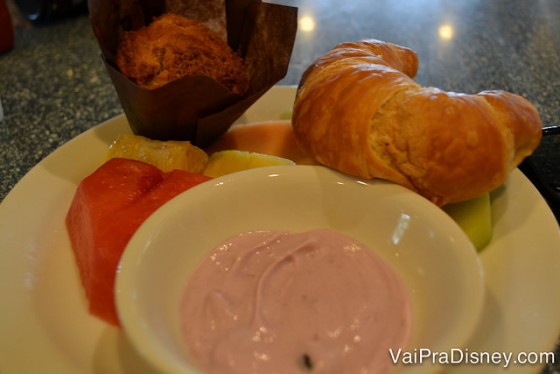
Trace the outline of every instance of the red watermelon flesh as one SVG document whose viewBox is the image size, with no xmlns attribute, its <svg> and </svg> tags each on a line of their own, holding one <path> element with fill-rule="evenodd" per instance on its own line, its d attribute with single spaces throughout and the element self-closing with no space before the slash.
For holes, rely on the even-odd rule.
<svg viewBox="0 0 560 374">
<path fill-rule="evenodd" d="M 139 161 L 118 158 L 114 158 L 105 163 L 79 184 L 66 218 L 66 224 L 76 261 L 91 313 L 114 325 L 119 326 L 119 322 L 115 304 L 114 291 L 116 272 L 120 258 L 129 240 L 144 220 L 163 204 L 182 192 L 209 179 L 205 176 L 178 170 L 165 173 L 152 165 Z"/>
</svg>

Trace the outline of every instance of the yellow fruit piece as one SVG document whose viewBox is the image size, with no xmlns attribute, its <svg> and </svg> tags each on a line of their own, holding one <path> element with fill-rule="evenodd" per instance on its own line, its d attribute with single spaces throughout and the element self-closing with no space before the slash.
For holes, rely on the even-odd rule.
<svg viewBox="0 0 560 374">
<path fill-rule="evenodd" d="M 293 161 L 285 158 L 253 152 L 234 150 L 223 150 L 225 151 L 214 152 L 210 157 L 207 165 L 203 172 L 204 175 L 211 177 L 216 177 L 244 170 L 268 166 L 291 165 L 296 165 Z"/>
<path fill-rule="evenodd" d="M 279 117 L 280 120 L 291 120 L 292 116 L 292 111 L 286 111 L 288 112 L 283 112 Z"/>
<path fill-rule="evenodd" d="M 478 197 L 462 202 L 450 204 L 443 207 L 443 209 L 449 216 L 455 220 L 467 235 L 473 244 L 479 252 L 486 247 L 492 237 L 492 224 L 490 199 L 489 192 Z"/>
<path fill-rule="evenodd" d="M 208 156 L 206 152 L 187 141 L 166 141 L 154 140 L 138 135 L 119 135 L 109 147 L 108 158 L 124 158 L 138 160 L 154 165 L 164 172 L 170 171 L 174 169 L 179 169 L 194 173 L 201 173 L 204 169 L 208 161 Z"/>
</svg>

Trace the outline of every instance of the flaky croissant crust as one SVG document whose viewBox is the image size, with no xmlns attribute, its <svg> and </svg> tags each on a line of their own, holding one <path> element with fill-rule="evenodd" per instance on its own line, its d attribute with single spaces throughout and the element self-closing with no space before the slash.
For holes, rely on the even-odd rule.
<svg viewBox="0 0 560 374">
<path fill-rule="evenodd" d="M 438 205 L 467 200 L 492 190 L 501 185 L 517 165 L 535 150 L 541 140 L 542 124 L 537 110 L 523 97 L 503 91 L 484 91 L 474 95 L 447 92 L 434 88 L 421 86 L 413 80 L 418 68 L 417 54 L 410 49 L 378 40 L 363 40 L 340 44 L 320 58 L 306 70 L 301 80 L 294 105 L 293 128 L 299 145 L 320 163 L 345 173 L 364 178 L 379 178 L 393 181 L 417 192 Z"/>
</svg>

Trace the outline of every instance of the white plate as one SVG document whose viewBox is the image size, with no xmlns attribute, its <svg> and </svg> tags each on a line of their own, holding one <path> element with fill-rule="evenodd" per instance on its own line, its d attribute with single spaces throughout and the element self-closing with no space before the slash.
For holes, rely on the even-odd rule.
<svg viewBox="0 0 560 374">
<path fill-rule="evenodd" d="M 78 136 L 44 159 L 23 178 L 0 204 L 0 374 L 38 373 L 146 373 L 150 372 L 120 331 L 89 315 L 64 225 L 64 218 L 78 182 L 102 163 L 108 145 L 117 134 L 129 132 L 125 117 L 119 116 Z M 481 323 L 470 347 L 470 351 L 501 352 L 545 352 L 553 350 L 560 332 L 560 299 L 557 295 L 560 284 L 560 236 L 558 224 L 543 199 L 523 174 L 516 170 L 503 188 L 493 194 L 492 208 L 495 224 L 493 240 L 481 256 L 487 283 L 487 298 Z M 294 87 L 274 87 L 240 120 L 247 122 L 278 118 L 292 108 Z M 538 365 L 512 365 L 507 373 L 525 373 L 538 372 Z M 464 370 L 497 371 L 499 366 L 468 366 Z M 453 367 L 451 371 L 456 372 L 460 369 Z"/>
</svg>

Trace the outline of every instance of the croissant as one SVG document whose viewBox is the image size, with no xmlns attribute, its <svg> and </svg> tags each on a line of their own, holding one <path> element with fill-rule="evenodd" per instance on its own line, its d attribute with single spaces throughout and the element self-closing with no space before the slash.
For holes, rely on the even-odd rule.
<svg viewBox="0 0 560 374">
<path fill-rule="evenodd" d="M 503 91 L 484 91 L 474 95 L 446 92 L 436 88 L 419 86 L 413 79 L 418 69 L 418 56 L 413 50 L 395 44 L 370 39 L 339 44 L 308 67 L 302 76 L 296 95 L 292 120 L 294 133 L 299 146 L 319 163 L 345 173 L 363 178 L 381 178 L 404 186 L 422 195 L 439 206 L 472 198 L 492 190 L 501 185 L 518 164 L 535 150 L 541 141 L 542 124 L 538 113 L 534 106 L 523 97 Z"/>
</svg>

